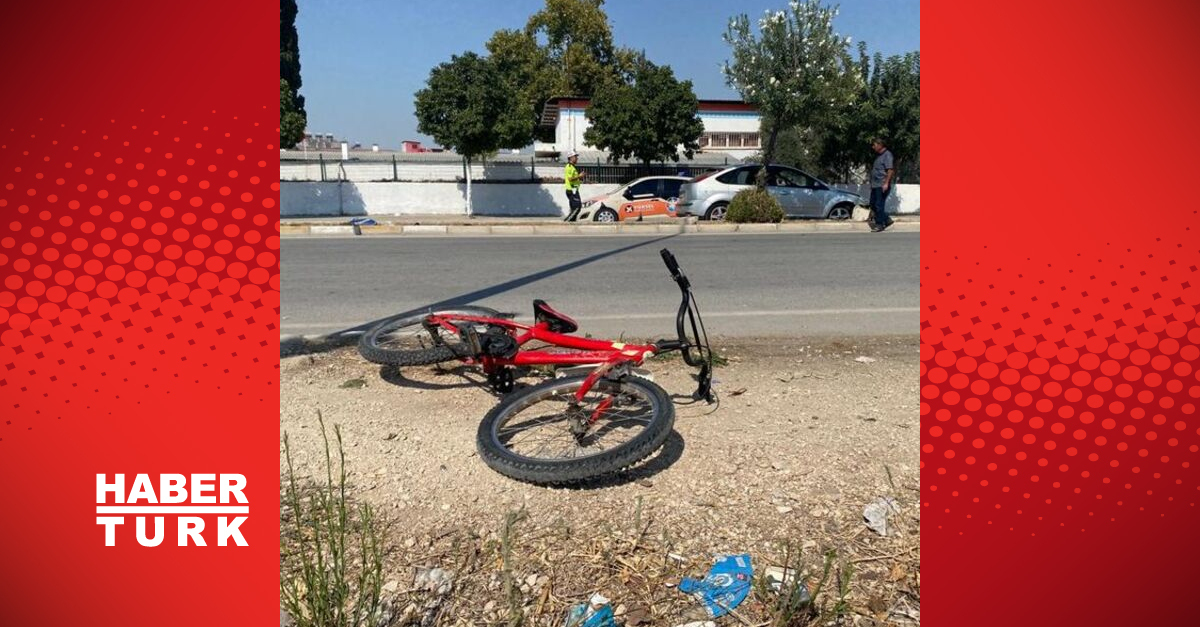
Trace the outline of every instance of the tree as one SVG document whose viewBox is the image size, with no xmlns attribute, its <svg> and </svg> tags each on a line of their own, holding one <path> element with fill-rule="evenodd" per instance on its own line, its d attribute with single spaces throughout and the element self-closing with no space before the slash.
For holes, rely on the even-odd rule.
<svg viewBox="0 0 1200 627">
<path fill-rule="evenodd" d="M 301 86 L 298 34 L 295 25 L 295 20 L 298 10 L 295 0 L 280 0 L 280 129 L 280 146 L 290 148 L 299 143 L 304 137 L 307 120 L 304 105 L 304 97 L 298 93 Z"/>
<path fill-rule="evenodd" d="M 516 103 L 527 122 L 514 129 L 525 131 L 505 138 L 504 144 L 508 147 L 524 146 L 534 139 L 553 140 L 552 131 L 539 138 L 541 114 L 548 100 L 556 96 L 592 97 L 604 85 L 617 78 L 628 78 L 640 56 L 635 51 L 614 47 L 611 27 L 602 8 L 603 0 L 546 0 L 544 8 L 530 16 L 523 30 L 497 30 L 486 44 L 490 57 L 496 61 L 505 81 L 520 95 Z"/>
<path fill-rule="evenodd" d="M 525 124 L 516 97 L 491 59 L 468 52 L 436 67 L 431 71 L 425 88 L 416 93 L 415 108 L 418 124 L 418 131 L 432 137 L 438 143 L 454 150 L 465 158 L 466 172 L 468 214 L 473 214 L 470 166 L 472 159 L 495 152 L 502 147 L 502 139 L 512 135 Z"/>
<path fill-rule="evenodd" d="M 514 123 L 511 127 L 511 134 L 501 138 L 502 147 L 516 148 L 528 145 L 535 136 L 540 119 L 540 112 L 545 100 L 541 95 L 553 92 L 555 77 L 550 68 L 550 61 L 544 49 L 539 47 L 534 37 L 520 30 L 500 30 L 495 33 L 487 43 L 490 58 L 510 91 L 517 96 L 512 101 L 516 109 L 513 113 Z"/>
<path fill-rule="evenodd" d="M 884 138 L 895 157 L 897 174 L 906 174 L 906 179 L 910 179 L 914 173 L 919 181 L 919 165 L 920 145 L 920 51 L 884 58 L 876 54 L 874 61 L 874 69 L 868 86 L 861 124 L 863 137 L 876 136 Z"/>
<path fill-rule="evenodd" d="M 852 101 L 860 81 L 848 52 L 849 39 L 840 37 L 833 29 L 832 21 L 837 14 L 837 7 L 825 7 L 820 0 L 792 0 L 789 11 L 770 12 L 758 22 L 758 35 L 751 31 L 749 18 L 743 14 L 731 20 L 725 39 L 732 49 L 732 60 L 725 63 L 723 69 L 728 84 L 739 92 L 747 102 L 757 105 L 765 120 L 770 122 L 764 159 L 768 162 L 774 159 L 777 138 L 781 130 L 790 127 L 815 128 L 829 119 L 837 108 Z"/>
<path fill-rule="evenodd" d="M 648 165 L 652 160 L 677 160 L 680 146 L 689 159 L 699 147 L 698 139 L 705 127 L 697 115 L 698 103 L 690 81 L 678 81 L 669 66 L 657 66 L 643 59 L 633 73 L 631 82 L 612 80 L 595 94 L 586 113 L 591 125 L 585 134 L 585 141 L 608 152 L 611 161 L 633 157 Z"/>
</svg>

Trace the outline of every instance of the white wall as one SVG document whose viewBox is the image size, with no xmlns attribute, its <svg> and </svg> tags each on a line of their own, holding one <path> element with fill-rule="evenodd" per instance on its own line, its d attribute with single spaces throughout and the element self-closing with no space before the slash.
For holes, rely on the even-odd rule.
<svg viewBox="0 0 1200 627">
<path fill-rule="evenodd" d="M 888 212 L 894 214 L 920 214 L 920 184 L 897 184 L 888 197 L 886 204 Z M 856 185 L 834 184 L 834 188 L 840 189 L 857 193 L 867 202 L 870 197 L 870 188 L 866 185 Z"/>
<path fill-rule="evenodd" d="M 324 216 L 401 215 L 466 215 L 465 184 L 449 183 L 400 183 L 346 182 L 342 184 L 332 183 L 283 181 L 280 186 L 281 217 Z M 476 215 L 537 216 L 565 216 L 568 206 L 563 185 L 559 184 L 481 184 L 472 186 L 473 203 Z M 609 192 L 615 185 L 581 185 L 581 196 L 585 199 Z"/>
<path fill-rule="evenodd" d="M 282 217 L 322 216 L 403 215 L 466 215 L 465 185 L 453 183 L 393 183 L 362 182 L 328 183 L 283 181 L 280 189 Z M 479 184 L 472 187 L 476 215 L 509 216 L 564 216 L 568 207 L 562 184 Z M 901 184 L 889 198 L 889 213 L 916 214 L 920 209 L 920 186 Z M 601 184 L 581 186 L 581 195 L 584 200 L 607 193 L 617 186 Z M 864 198 L 869 197 L 869 191 L 852 186 L 837 186 L 864 194 Z"/>
</svg>

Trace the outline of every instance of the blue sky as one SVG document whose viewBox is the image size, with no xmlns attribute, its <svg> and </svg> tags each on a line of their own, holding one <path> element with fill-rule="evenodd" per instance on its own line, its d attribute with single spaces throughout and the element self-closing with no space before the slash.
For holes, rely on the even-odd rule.
<svg viewBox="0 0 1200 627">
<path fill-rule="evenodd" d="M 466 50 L 485 53 L 484 44 L 496 29 L 523 27 L 527 17 L 543 6 L 543 0 L 444 0 L 440 2 L 401 0 L 299 0 L 298 26 L 303 85 L 310 132 L 325 132 L 366 145 L 374 143 L 393 149 L 404 139 L 430 140 L 417 133 L 413 105 L 414 93 L 422 88 L 431 68 Z M 670 65 L 678 78 L 692 81 L 698 98 L 737 98 L 724 84 L 719 65 L 728 58 L 728 47 L 721 38 L 730 16 L 743 12 L 755 19 L 765 11 L 785 9 L 787 0 L 760 0 L 733 2 L 729 0 L 658 0 L 651 2 L 609 0 L 605 5 L 617 44 L 643 50 L 654 63 Z M 841 34 L 868 42 L 870 49 L 887 55 L 920 50 L 920 0 L 845 0 L 835 25 Z"/>
</svg>

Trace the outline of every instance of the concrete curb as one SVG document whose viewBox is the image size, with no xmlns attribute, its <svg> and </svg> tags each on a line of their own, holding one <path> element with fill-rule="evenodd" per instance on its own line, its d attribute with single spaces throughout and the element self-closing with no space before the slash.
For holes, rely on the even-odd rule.
<svg viewBox="0 0 1200 627">
<path fill-rule="evenodd" d="M 776 233 L 869 233 L 869 227 L 863 222 L 813 222 L 789 222 L 777 224 L 730 224 L 726 223 L 708 224 L 687 223 L 679 224 L 524 224 L 516 225 L 384 225 L 359 227 L 361 235 L 452 236 L 533 236 L 538 235 L 565 236 L 692 234 L 740 233 L 751 234 Z M 306 236 L 355 236 L 355 227 L 344 225 L 321 225 L 285 224 L 280 226 L 280 234 L 285 237 Z M 920 232 L 920 221 L 898 221 L 888 230 L 899 232 Z"/>
</svg>

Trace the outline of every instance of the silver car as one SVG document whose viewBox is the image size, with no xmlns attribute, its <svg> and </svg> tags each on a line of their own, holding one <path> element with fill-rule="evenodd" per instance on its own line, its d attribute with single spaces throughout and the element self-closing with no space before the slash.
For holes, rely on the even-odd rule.
<svg viewBox="0 0 1200 627">
<path fill-rule="evenodd" d="M 862 197 L 854 193 L 834 189 L 820 180 L 797 169 L 785 166 L 772 165 L 767 167 L 767 191 L 779 201 L 787 218 L 816 218 L 846 220 L 852 216 L 854 205 L 866 204 Z M 678 216 L 691 215 L 707 220 L 723 220 L 730 202 L 738 192 L 753 187 L 762 165 L 749 164 L 732 167 L 693 178 L 682 186 L 677 206 Z"/>
</svg>

